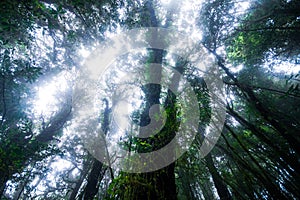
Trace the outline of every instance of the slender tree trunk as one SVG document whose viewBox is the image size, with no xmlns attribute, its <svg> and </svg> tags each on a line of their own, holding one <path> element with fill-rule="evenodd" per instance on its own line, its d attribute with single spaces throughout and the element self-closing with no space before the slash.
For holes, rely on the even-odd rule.
<svg viewBox="0 0 300 200">
<path fill-rule="evenodd" d="M 91 171 L 88 177 L 87 184 L 84 191 L 84 200 L 92 200 L 97 193 L 98 191 L 98 184 L 100 175 L 103 168 L 103 164 L 101 162 L 94 158 L 93 161 L 93 163 Z"/>
<path fill-rule="evenodd" d="M 98 191 L 99 187 L 99 183 L 102 179 L 104 174 L 103 171 L 106 171 L 107 167 L 103 166 L 103 164 L 95 158 L 93 160 L 93 164 L 89 175 L 88 177 L 87 184 L 84 190 L 84 200 L 93 200 Z M 104 116 L 101 127 L 105 135 L 107 133 L 109 129 L 109 118 L 110 110 L 108 101 L 106 99 L 102 100 L 104 101 L 106 106 L 104 112 Z M 111 170 L 110 170 L 112 178 L 113 180 L 113 175 Z"/>
<path fill-rule="evenodd" d="M 88 159 L 84 162 L 82 172 L 79 179 L 76 183 L 74 188 L 71 193 L 69 197 L 69 200 L 75 200 L 77 195 L 78 195 L 79 190 L 88 172 L 90 167 L 90 163 L 89 160 L 91 159 Z"/>
<path fill-rule="evenodd" d="M 281 121 L 280 120 L 275 118 L 273 113 L 265 106 L 262 103 L 257 97 L 251 88 L 245 85 L 241 84 L 240 83 L 238 79 L 234 76 L 224 64 L 223 65 L 224 61 L 214 50 L 213 52 L 211 49 L 207 49 L 215 55 L 218 60 L 218 64 L 225 72 L 228 76 L 234 83 L 247 97 L 247 101 L 252 104 L 261 115 L 264 119 L 266 122 L 270 123 L 279 134 L 289 143 L 291 148 L 296 152 L 297 156 L 297 158 L 299 158 L 300 152 L 300 148 L 298 139 L 296 136 L 298 135 L 299 129 L 295 128 L 291 125 L 287 125 L 286 123 L 281 123 Z"/>
<path fill-rule="evenodd" d="M 189 200 L 196 200 L 196 198 L 191 185 L 191 179 L 193 180 L 195 179 L 191 178 L 191 175 L 187 173 L 181 168 L 178 169 L 178 174 L 181 180 L 180 179 L 181 184 L 180 188 L 182 188 L 182 193 L 184 194 L 185 198 L 187 198 Z"/>
<path fill-rule="evenodd" d="M 242 169 L 247 170 L 254 175 L 266 189 L 269 193 L 272 198 L 274 199 L 287 200 L 288 198 L 280 188 L 278 185 L 274 184 L 274 182 L 266 174 L 256 167 L 255 168 L 251 162 L 249 162 L 245 161 L 237 152 L 233 151 L 229 151 L 226 149 L 219 146 L 219 147 L 239 165 L 240 165 Z M 229 149 L 233 150 L 234 149 L 229 143 L 225 137 L 223 136 L 224 139 L 229 148 Z"/>
<path fill-rule="evenodd" d="M 203 182 L 200 186 L 201 190 L 202 190 L 203 194 L 205 200 L 208 199 L 216 199 L 216 198 L 212 189 L 213 187 L 213 185 L 210 180 L 207 180 Z"/>
<path fill-rule="evenodd" d="M 223 181 L 216 168 L 213 162 L 213 160 L 210 153 L 205 157 L 206 164 L 208 168 L 210 173 L 211 173 L 213 181 L 217 190 L 219 196 L 221 200 L 231 200 L 232 198 L 227 187 Z"/>
<path fill-rule="evenodd" d="M 8 174 L 7 176 L 4 172 L 4 174 L 1 174 L 0 177 L 0 200 L 1 198 L 2 197 L 6 187 L 6 184 L 9 178 L 8 179 Z"/>
<path fill-rule="evenodd" d="M 30 176 L 30 174 L 28 174 L 27 176 L 26 174 L 25 180 L 20 182 L 17 187 L 15 192 L 13 196 L 13 199 L 16 200 L 20 199 L 22 194 L 24 190 L 26 185 L 28 184 Z"/>
</svg>

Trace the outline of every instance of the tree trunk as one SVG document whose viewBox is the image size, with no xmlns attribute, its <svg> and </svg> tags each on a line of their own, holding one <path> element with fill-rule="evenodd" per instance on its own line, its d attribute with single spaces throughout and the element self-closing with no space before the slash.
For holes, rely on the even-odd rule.
<svg viewBox="0 0 300 200">
<path fill-rule="evenodd" d="M 90 167 L 90 163 L 89 160 L 91 159 L 88 159 L 84 162 L 82 172 L 79 179 L 76 183 L 74 188 L 71 193 L 69 197 L 69 200 L 75 200 L 77 195 L 78 195 L 79 190 L 88 172 Z"/>
<path fill-rule="evenodd" d="M 125 199 L 156 199 L 173 200 L 177 199 L 174 168 L 175 168 L 175 164 L 173 163 L 168 166 L 153 172 L 145 173 L 139 175 L 144 182 L 138 186 L 140 189 L 133 190 L 133 194 L 129 194 Z M 159 149 L 163 147 L 171 141 L 175 137 L 178 126 L 176 118 L 177 117 L 176 98 L 172 91 L 168 90 L 168 93 L 164 104 L 165 110 L 168 110 L 165 125 L 160 132 L 156 134 L 153 138 L 142 139 L 142 141 L 146 142 L 151 145 L 151 150 L 154 151 Z M 149 109 L 155 104 L 159 104 L 160 94 L 160 85 L 148 84 L 143 89 L 145 93 L 146 100 L 146 107 L 143 112 L 141 116 L 141 125 L 144 126 L 150 123 L 149 113 Z M 155 49 L 154 52 L 150 58 L 149 62 L 152 63 L 162 62 L 163 51 Z M 171 81 L 172 81 L 173 89 L 176 90 L 178 89 L 180 79 L 180 75 L 174 74 Z M 178 62 L 176 65 L 176 70 L 181 73 L 183 72 L 186 63 Z M 153 71 L 149 74 L 152 75 L 161 76 L 161 67 L 158 69 L 152 69 Z M 145 150 L 142 148 L 137 151 L 141 153 L 149 152 L 149 150 Z M 173 147 L 173 155 L 167 155 L 170 156 L 175 156 L 175 147 Z M 149 192 L 143 192 L 141 191 L 148 191 Z M 159 109 L 157 112 L 159 113 Z M 131 175 L 134 177 L 135 175 Z"/>
<path fill-rule="evenodd" d="M 9 178 L 8 175 L 4 174 L 1 174 L 0 177 L 0 200 L 1 198 L 2 197 L 6 187 L 6 184 Z"/>
<path fill-rule="evenodd" d="M 216 168 L 213 162 L 213 160 L 210 153 L 205 157 L 207 167 L 208 167 L 210 173 L 211 173 L 213 181 L 217 190 L 219 196 L 221 200 L 231 200 L 232 198 L 229 192 L 227 187 L 223 181 Z"/>
<path fill-rule="evenodd" d="M 134 174 L 126 174 L 129 180 L 132 180 L 126 188 L 122 199 L 139 200 L 153 199 L 160 200 L 176 200 L 177 198 L 175 179 L 175 165 L 173 162 L 172 164 L 156 171 L 146 173 Z M 147 50 L 150 52 L 149 58 L 145 64 L 147 81 L 149 84 L 144 85 L 142 89 L 145 95 L 145 107 L 140 118 L 140 126 L 142 127 L 151 123 L 149 112 L 150 108 L 156 108 L 155 113 L 160 115 L 160 108 L 151 106 L 160 105 L 162 67 L 163 58 L 165 53 L 162 49 L 151 48 Z M 135 150 L 139 153 L 146 153 L 160 149 L 170 142 L 175 136 L 177 126 L 176 123 L 176 117 L 177 111 L 175 107 L 176 96 L 169 90 L 167 98 L 164 107 L 170 109 L 169 113 L 167 113 L 167 117 L 165 125 L 160 132 L 153 137 L 144 138 L 140 138 L 142 142 L 148 143 L 151 147 L 150 151 L 144 148 L 140 144 Z M 146 10 L 144 18 L 148 20 L 141 26 L 150 27 L 158 27 L 159 25 L 158 20 L 155 14 L 154 6 L 152 1 L 145 1 L 145 10 Z M 165 38 L 160 38 L 154 33 L 149 36 L 150 42 L 160 43 L 164 44 Z M 180 77 L 176 77 L 176 74 L 173 78 L 173 85 L 178 85 Z M 171 21 L 171 11 L 167 19 Z M 167 155 L 170 156 L 175 156 L 175 146 L 174 148 L 173 155 Z M 143 134 L 142 130 L 139 134 Z M 169 21 L 165 24 L 171 23 Z M 150 65 L 154 63 L 157 65 Z"/>
<path fill-rule="evenodd" d="M 205 200 L 208 199 L 208 200 L 211 199 L 216 199 L 216 198 L 213 191 L 213 183 L 209 180 L 204 181 L 201 185 L 200 183 L 200 186 L 201 190 Z"/>
<path fill-rule="evenodd" d="M 181 188 L 182 192 L 185 197 L 185 199 L 192 200 L 196 200 L 196 194 L 194 194 L 192 183 L 192 180 L 194 183 L 194 179 L 191 177 L 192 175 L 186 172 L 181 168 L 178 169 L 178 174 L 180 178 L 181 186 L 178 187 Z"/>
<path fill-rule="evenodd" d="M 87 184 L 84 190 L 84 200 L 93 200 L 98 191 L 99 187 L 99 182 L 102 180 L 104 172 L 102 171 L 106 171 L 107 168 L 99 161 L 95 158 L 93 159 L 93 163 L 91 171 L 88 177 Z M 109 129 L 109 117 L 110 111 L 109 104 L 107 100 L 107 99 L 102 100 L 104 101 L 106 106 L 104 111 L 104 115 L 101 127 L 105 135 L 106 135 Z M 112 180 L 113 179 L 113 175 L 111 171 Z"/>
<path fill-rule="evenodd" d="M 98 184 L 100 175 L 103 168 L 103 164 L 101 162 L 94 158 L 94 159 L 91 171 L 88 177 L 87 184 L 84 191 L 84 200 L 93 200 L 94 196 L 97 194 L 98 190 Z"/>
<path fill-rule="evenodd" d="M 285 123 L 281 123 L 281 120 L 279 119 L 274 118 L 274 113 L 273 113 L 265 106 L 262 103 L 257 97 L 253 91 L 250 87 L 242 84 L 241 85 L 238 79 L 237 79 L 223 63 L 224 63 L 224 59 L 221 58 L 216 52 L 211 50 L 212 49 L 208 49 L 209 51 L 215 55 L 218 60 L 218 64 L 225 72 L 228 76 L 234 83 L 247 97 L 247 101 L 255 107 L 255 108 L 260 114 L 264 119 L 266 122 L 270 123 L 277 132 L 289 143 L 291 148 L 294 150 L 297 155 L 298 158 L 300 154 L 300 148 L 298 139 L 296 136 L 298 135 L 299 129 L 295 128 L 291 125 L 289 125 Z"/>
</svg>

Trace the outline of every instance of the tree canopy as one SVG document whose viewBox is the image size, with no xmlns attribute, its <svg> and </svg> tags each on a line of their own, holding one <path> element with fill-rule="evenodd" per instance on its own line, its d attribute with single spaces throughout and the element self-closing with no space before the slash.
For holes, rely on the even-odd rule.
<svg viewBox="0 0 300 200">
<path fill-rule="evenodd" d="M 300 0 L 254 0 L 250 1 L 220 0 L 199 1 L 119 0 L 87 1 L 71 0 L 1 0 L 0 8 L 0 199 L 86 199 L 165 199 L 169 200 L 218 199 L 300 199 L 300 78 Z M 140 156 L 162 151 L 158 158 L 149 156 L 141 162 Z M 119 44 L 113 40 L 124 33 L 131 33 L 123 37 Z M 126 155 L 113 154 L 119 147 Z M 102 77 L 92 77 L 98 72 L 103 69 Z M 133 48 L 124 53 L 117 52 L 128 47 Z M 156 168 L 163 161 L 169 164 Z M 201 69 L 194 63 L 202 63 Z M 216 71 L 204 71 L 211 67 Z M 145 170 L 149 166 L 156 170 Z M 92 101 L 88 94 L 94 94 Z M 133 168 L 142 171 L 129 171 Z M 211 149 L 202 150 L 211 145 Z M 117 46 L 117 51 L 110 50 Z"/>
</svg>

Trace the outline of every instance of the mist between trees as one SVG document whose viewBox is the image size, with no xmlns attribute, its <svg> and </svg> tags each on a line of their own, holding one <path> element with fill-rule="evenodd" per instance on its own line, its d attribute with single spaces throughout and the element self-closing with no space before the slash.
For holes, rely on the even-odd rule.
<svg viewBox="0 0 300 200">
<path fill-rule="evenodd" d="M 135 1 L 49 0 L 10 1 L 2 0 L 0 4 L 0 188 L 0 199 L 86 199 L 123 199 L 127 200 L 154 199 L 180 200 L 213 199 L 227 200 L 232 199 L 300 199 L 300 193 L 300 120 L 299 64 L 300 60 L 300 0 L 273 0 L 247 1 L 225 0 L 195 1 L 190 0 L 178 1 L 139 0 Z M 118 46 L 112 39 L 131 30 L 137 30 L 142 34 L 148 27 L 155 28 L 143 37 L 139 34 L 129 35 Z M 136 48 L 113 57 L 118 51 L 109 51 L 115 45 L 120 49 L 132 43 L 138 44 Z M 89 62 L 99 55 L 99 49 L 107 56 L 97 61 L 96 67 L 91 71 Z M 194 41 L 193 45 L 179 40 L 175 33 L 181 33 Z M 222 83 L 222 95 L 217 95 L 217 79 Z M 99 69 L 105 69 L 101 74 L 93 73 Z M 162 35 L 160 30 L 168 30 L 168 34 Z M 214 66 L 215 71 L 203 70 Z M 200 68 L 194 63 L 205 63 Z M 211 147 L 203 151 L 205 144 Z M 158 152 L 154 158 L 150 152 Z M 147 48 L 138 48 L 141 43 Z"/>
</svg>

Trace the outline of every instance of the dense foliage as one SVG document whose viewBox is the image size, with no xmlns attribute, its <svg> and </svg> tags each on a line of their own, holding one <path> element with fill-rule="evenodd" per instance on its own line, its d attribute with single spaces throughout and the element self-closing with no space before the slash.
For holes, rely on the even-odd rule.
<svg viewBox="0 0 300 200">
<path fill-rule="evenodd" d="M 56 0 L 1 0 L 0 6 L 0 199 L 171 199 L 300 199 L 300 94 L 299 90 L 300 78 L 300 0 L 256 0 L 250 1 L 216 0 L 204 1 L 200 4 L 190 1 L 171 1 L 167 3 L 158 0 L 132 1 L 106 0 L 102 1 Z M 207 128 L 212 115 L 210 93 L 201 73 L 188 59 L 172 55 L 160 49 L 148 49 L 144 52 L 126 54 L 116 61 L 101 83 L 98 122 L 106 136 L 112 140 L 116 128 L 112 121 L 115 106 L 125 92 L 113 93 L 120 85 L 119 79 L 123 74 L 135 72 L 150 80 L 165 77 L 179 90 L 180 82 L 177 76 L 164 68 L 175 69 L 190 83 L 197 98 L 200 113 L 197 134 L 189 150 L 175 162 L 157 171 L 145 173 L 127 173 L 100 162 L 87 151 L 77 132 L 73 106 L 77 99 L 72 93 L 85 56 L 82 52 L 91 51 L 109 36 L 124 30 L 144 27 L 159 27 L 175 29 L 191 35 L 197 34 L 199 49 L 202 45 L 215 60 L 221 75 L 225 90 L 226 119 L 219 140 L 211 152 L 202 159 L 200 147 L 207 133 Z M 157 84 L 148 84 L 137 89 L 135 105 L 131 114 L 132 126 L 145 126 L 151 122 L 149 114 L 152 105 L 159 104 L 165 111 L 166 121 L 159 133 L 147 138 L 131 137 L 131 129 L 123 132 L 119 142 L 126 150 L 142 153 L 154 151 L 168 144 L 176 134 L 186 113 L 182 111 L 185 105 L 174 92 Z M 66 86 L 56 86 L 54 97 L 49 90 L 47 98 L 53 100 L 46 110 L 40 111 L 36 105 L 39 100 L 39 91 L 63 78 Z M 136 80 L 128 80 L 125 84 L 136 87 Z M 155 70 L 150 63 L 155 63 L 160 67 Z"/>
</svg>

